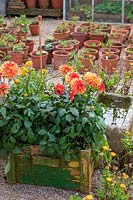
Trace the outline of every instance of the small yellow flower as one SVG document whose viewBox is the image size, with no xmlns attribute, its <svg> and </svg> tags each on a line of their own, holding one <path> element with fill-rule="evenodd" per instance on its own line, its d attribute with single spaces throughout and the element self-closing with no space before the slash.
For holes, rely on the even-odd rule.
<svg viewBox="0 0 133 200">
<path fill-rule="evenodd" d="M 42 73 L 44 76 L 47 74 L 47 70 L 45 69 L 44 70 L 43 68 Z"/>
<path fill-rule="evenodd" d="M 126 189 L 126 185 L 122 183 L 121 185 L 120 183 L 120 187 L 124 189 L 125 187 Z"/>
<path fill-rule="evenodd" d="M 15 79 L 14 82 L 14 84 L 17 84 L 21 81 L 19 79 Z"/>
<path fill-rule="evenodd" d="M 105 169 L 109 170 L 111 168 L 108 166 L 106 166 Z"/>
<path fill-rule="evenodd" d="M 88 200 L 92 200 L 93 199 L 93 195 L 87 195 L 86 198 Z"/>
<path fill-rule="evenodd" d="M 128 174 L 124 173 L 123 172 L 123 177 L 124 179 L 128 179 L 129 178 Z"/>
<path fill-rule="evenodd" d="M 105 179 L 109 182 L 112 182 L 113 179 L 109 177 L 108 177 Z"/>
<path fill-rule="evenodd" d="M 25 97 L 29 95 L 27 94 L 26 92 L 24 95 Z"/>
<path fill-rule="evenodd" d="M 32 61 L 28 61 L 24 64 L 27 64 L 25 65 L 29 67 L 32 66 Z"/>
<path fill-rule="evenodd" d="M 131 132 L 127 132 L 127 135 L 131 135 Z"/>
<path fill-rule="evenodd" d="M 110 150 L 109 149 L 109 146 L 102 146 L 102 149 L 106 151 Z"/>
<path fill-rule="evenodd" d="M 28 70 L 26 67 L 22 67 L 21 70 L 21 76 L 25 76 L 27 74 Z"/>
<path fill-rule="evenodd" d="M 118 179 L 121 179 L 121 176 L 117 176 Z"/>
<path fill-rule="evenodd" d="M 113 158 L 114 156 L 115 158 L 116 154 L 115 152 L 111 152 L 110 154 Z"/>
<path fill-rule="evenodd" d="M 131 78 L 129 77 L 131 76 L 126 76 L 127 79 Z"/>
<path fill-rule="evenodd" d="M 114 171 L 118 170 L 118 167 L 117 166 L 113 166 L 113 170 L 116 170 Z"/>
</svg>

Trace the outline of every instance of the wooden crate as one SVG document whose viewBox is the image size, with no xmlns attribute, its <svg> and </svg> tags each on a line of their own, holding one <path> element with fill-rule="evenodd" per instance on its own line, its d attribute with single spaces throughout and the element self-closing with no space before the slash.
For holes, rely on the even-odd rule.
<svg viewBox="0 0 133 200">
<path fill-rule="evenodd" d="M 91 188 L 91 179 L 93 171 L 93 166 L 91 163 L 91 150 L 82 150 L 81 149 L 80 154 L 78 159 L 74 159 L 69 162 L 67 162 L 62 158 L 53 158 L 46 156 L 42 155 L 38 150 L 34 152 L 29 149 L 26 154 L 22 152 L 18 155 L 16 155 L 10 154 L 9 156 L 10 170 L 7 175 L 8 183 L 20 183 L 38 185 L 60 188 L 65 189 L 78 190 L 82 192 L 89 192 Z"/>
</svg>

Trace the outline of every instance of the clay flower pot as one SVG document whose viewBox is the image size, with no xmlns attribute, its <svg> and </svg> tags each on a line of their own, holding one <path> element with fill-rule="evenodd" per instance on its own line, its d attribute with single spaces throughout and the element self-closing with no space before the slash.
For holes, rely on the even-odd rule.
<svg viewBox="0 0 133 200">
<path fill-rule="evenodd" d="M 38 52 L 36 51 L 32 51 L 30 54 L 32 62 L 33 62 L 33 67 L 36 69 L 40 69 L 40 55 L 35 54 Z M 42 51 L 42 67 L 45 68 L 48 56 L 48 52 L 45 51 L 44 55 Z"/>
<path fill-rule="evenodd" d="M 69 44 L 68 44 L 65 46 L 64 46 L 61 44 L 57 44 L 55 47 L 56 50 L 67 51 L 71 52 L 73 49 L 73 45 Z"/>
<path fill-rule="evenodd" d="M 28 8 L 35 8 L 36 6 L 36 0 L 26 0 L 26 4 Z"/>
<path fill-rule="evenodd" d="M 109 34 L 108 38 L 114 42 L 117 42 L 124 43 L 125 39 L 125 35 L 120 33 L 112 33 L 110 34 Z"/>
<path fill-rule="evenodd" d="M 28 49 L 28 53 L 32 52 L 34 47 L 34 41 L 33 40 L 29 40 L 29 39 L 22 42 L 26 43 L 24 44 L 29 47 Z"/>
<path fill-rule="evenodd" d="M 54 69 L 58 69 L 60 65 L 67 64 L 69 60 L 70 54 L 70 52 L 58 50 L 57 50 L 53 52 L 53 57 L 54 65 Z"/>
<path fill-rule="evenodd" d="M 29 27 L 30 31 L 32 35 L 32 36 L 36 36 L 39 35 L 39 24 L 30 24 Z"/>
<path fill-rule="evenodd" d="M 70 33 L 72 39 L 75 39 L 79 41 L 80 42 L 79 47 L 79 48 L 83 47 L 84 43 L 85 42 L 87 37 L 87 33 L 79 32 L 74 32 Z"/>
<path fill-rule="evenodd" d="M 54 45 L 52 44 L 44 44 L 44 46 L 42 46 L 42 49 L 48 52 L 47 64 L 52 64 L 53 53 L 54 49 Z"/>
<path fill-rule="evenodd" d="M 107 37 L 106 33 L 102 32 L 100 32 L 98 33 L 97 31 L 97 34 L 95 30 L 94 32 L 90 32 L 89 34 L 90 38 L 90 40 L 98 40 L 102 42 L 105 42 L 107 38 Z"/>
<path fill-rule="evenodd" d="M 91 48 L 84 48 L 81 50 L 83 54 L 84 52 L 85 56 L 87 53 L 87 55 L 91 55 L 95 56 L 95 59 L 97 59 L 99 55 L 99 51 L 97 49 Z"/>
<path fill-rule="evenodd" d="M 59 32 L 56 30 L 54 30 L 53 33 L 54 38 L 57 40 L 67 40 L 68 39 L 70 34 L 70 30 L 68 30 L 65 32 Z"/>
<path fill-rule="evenodd" d="M 126 67 L 127 71 L 131 70 L 132 72 L 133 68 L 133 55 L 127 55 L 129 56 L 125 56 L 124 60 L 123 58 L 125 65 L 125 69 Z"/>
<path fill-rule="evenodd" d="M 119 56 L 115 54 L 110 55 L 108 56 L 104 54 L 101 56 L 101 61 L 102 69 L 106 72 L 110 74 L 112 74 L 115 70 L 117 67 L 118 62 L 119 60 Z"/>
<path fill-rule="evenodd" d="M 129 45 L 128 47 L 124 49 L 124 50 L 127 56 L 128 55 L 132 55 L 133 57 L 133 45 Z"/>
<path fill-rule="evenodd" d="M 39 7 L 43 9 L 47 9 L 49 6 L 49 2 L 50 4 L 49 0 L 39 0 Z"/>
<path fill-rule="evenodd" d="M 96 57 L 93 55 L 83 54 L 80 59 L 83 66 L 83 68 L 82 66 L 80 71 L 81 73 L 89 71 L 91 69 L 95 62 Z"/>
<path fill-rule="evenodd" d="M 119 49 L 120 51 L 119 56 L 121 52 L 123 47 L 123 44 L 119 42 L 113 42 L 111 46 L 113 48 Z"/>
<path fill-rule="evenodd" d="M 81 43 L 77 40 L 75 39 L 71 39 L 67 41 L 69 45 L 70 43 L 73 47 L 73 51 L 74 49 L 77 53 L 79 49 L 79 44 Z"/>
<path fill-rule="evenodd" d="M 57 9 L 62 9 L 63 7 L 63 0 L 51 0 L 52 8 Z"/>
<path fill-rule="evenodd" d="M 8 51 L 8 57 L 10 58 L 7 58 L 11 61 L 13 61 L 19 65 L 21 65 L 23 63 L 24 53 L 24 52 L 10 51 Z"/>
<path fill-rule="evenodd" d="M 119 56 L 120 52 L 120 50 L 116 48 L 111 47 L 109 48 L 110 47 L 106 47 L 101 49 L 102 54 L 104 54 L 109 55 L 107 54 L 111 55 L 109 54 L 115 54 Z"/>
<path fill-rule="evenodd" d="M 99 51 L 101 47 L 101 41 L 97 40 L 88 40 L 84 42 L 84 46 L 87 48 L 93 48 L 98 50 Z"/>
</svg>

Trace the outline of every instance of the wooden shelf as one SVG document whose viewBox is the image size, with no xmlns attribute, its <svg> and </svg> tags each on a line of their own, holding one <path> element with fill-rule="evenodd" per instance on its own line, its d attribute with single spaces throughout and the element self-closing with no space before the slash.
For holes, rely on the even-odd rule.
<svg viewBox="0 0 133 200">
<path fill-rule="evenodd" d="M 61 9 L 45 9 L 35 8 L 31 9 L 27 8 L 23 9 L 13 8 L 7 8 L 7 15 L 18 15 L 25 14 L 27 16 L 35 16 L 40 15 L 48 17 L 58 17 L 56 18 L 60 17 L 58 18 L 62 17 L 63 13 Z"/>
</svg>

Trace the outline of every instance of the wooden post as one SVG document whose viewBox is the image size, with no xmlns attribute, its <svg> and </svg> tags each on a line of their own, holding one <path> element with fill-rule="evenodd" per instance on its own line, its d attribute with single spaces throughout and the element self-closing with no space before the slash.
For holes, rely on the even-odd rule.
<svg viewBox="0 0 133 200">
<path fill-rule="evenodd" d="M 81 150 L 81 172 L 80 170 L 81 183 L 80 188 L 81 192 L 90 192 L 91 186 L 91 177 L 92 173 L 91 162 L 91 151 L 90 149 L 88 150 Z"/>
<path fill-rule="evenodd" d="M 40 15 L 38 16 L 39 30 L 39 43 L 40 57 L 40 62 L 41 76 L 42 74 L 42 48 L 41 35 L 41 30 L 42 16 Z"/>
</svg>

